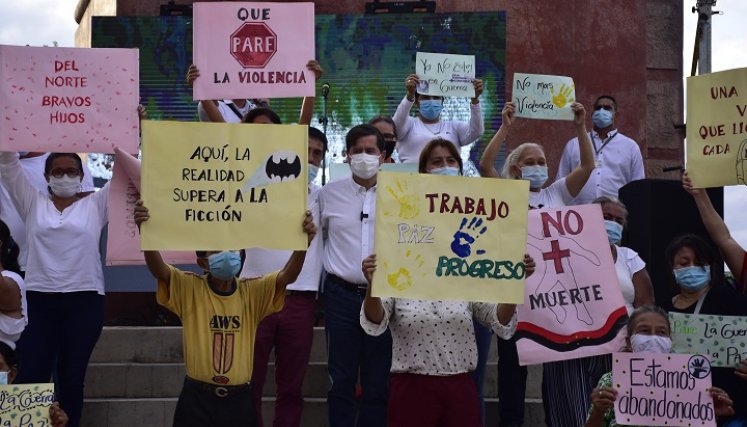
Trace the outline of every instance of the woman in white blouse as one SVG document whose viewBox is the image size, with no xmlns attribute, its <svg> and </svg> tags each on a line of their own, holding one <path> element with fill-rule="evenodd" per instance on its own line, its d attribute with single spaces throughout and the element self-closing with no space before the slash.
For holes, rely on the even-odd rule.
<svg viewBox="0 0 747 427">
<path fill-rule="evenodd" d="M 504 339 L 512 336 L 516 328 L 515 305 L 460 301 L 432 301 L 395 298 L 377 298 L 370 295 L 372 277 L 376 268 L 376 255 L 371 255 L 362 262 L 363 273 L 369 284 L 360 317 L 361 326 L 370 335 L 379 335 L 390 329 L 393 338 L 392 361 L 387 419 L 389 427 L 410 426 L 477 427 L 482 425 L 476 385 L 470 374 L 476 367 L 478 358 L 473 323 L 473 317 Z M 434 140 L 422 152 L 421 163 L 427 173 L 450 175 L 461 175 L 462 164 L 456 148 L 448 141 Z M 528 276 L 534 269 L 534 261 L 527 255 L 524 259 Z"/>
<path fill-rule="evenodd" d="M 45 177 L 49 185 L 46 194 L 29 183 L 15 152 L 2 152 L 0 156 L 0 177 L 26 226 L 28 250 L 26 278 L 29 323 L 17 344 L 19 360 L 23 367 L 17 379 L 18 383 L 46 383 L 56 372 L 56 392 L 62 406 L 69 413 L 69 427 L 78 427 L 83 403 L 83 387 L 88 361 L 102 329 L 104 316 L 104 282 L 99 250 L 100 233 L 107 220 L 109 185 L 89 195 L 80 194 L 83 169 L 81 157 L 74 153 L 51 153 L 45 162 Z"/>
</svg>

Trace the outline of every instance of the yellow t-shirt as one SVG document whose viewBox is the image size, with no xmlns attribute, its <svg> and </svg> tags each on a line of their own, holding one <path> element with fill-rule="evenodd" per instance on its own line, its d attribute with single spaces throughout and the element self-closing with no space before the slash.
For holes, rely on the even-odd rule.
<svg viewBox="0 0 747 427">
<path fill-rule="evenodd" d="M 190 378 L 213 384 L 234 385 L 244 384 L 251 381 L 256 330 L 260 321 L 268 315 L 281 310 L 284 302 L 284 293 L 275 293 L 277 272 L 255 279 L 239 279 L 232 295 L 221 295 L 211 289 L 205 277 L 170 266 L 170 284 L 159 280 L 157 290 L 157 302 L 180 317 L 183 325 L 183 348 L 186 371 Z"/>
</svg>

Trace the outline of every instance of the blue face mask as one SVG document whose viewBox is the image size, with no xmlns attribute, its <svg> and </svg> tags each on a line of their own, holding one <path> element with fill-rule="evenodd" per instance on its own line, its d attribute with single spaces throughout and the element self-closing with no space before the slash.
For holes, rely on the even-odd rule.
<svg viewBox="0 0 747 427">
<path fill-rule="evenodd" d="M 428 172 L 431 174 L 441 175 L 448 176 L 459 176 L 460 174 L 459 168 L 453 167 L 444 167 L 440 168 L 432 169 Z"/>
<path fill-rule="evenodd" d="M 548 170 L 546 166 L 535 165 L 533 166 L 527 166 L 521 167 L 522 179 L 528 180 L 530 183 L 530 188 L 541 188 L 543 184 L 547 181 L 548 177 Z"/>
<path fill-rule="evenodd" d="M 438 99 L 419 100 L 419 112 L 425 119 L 430 120 L 434 120 L 438 118 L 442 110 L 442 101 Z"/>
<path fill-rule="evenodd" d="M 701 290 L 708 285 L 711 279 L 710 268 L 709 266 L 690 266 L 686 267 L 675 269 L 673 271 L 677 284 L 682 288 L 691 292 L 696 292 Z"/>
<path fill-rule="evenodd" d="M 605 227 L 607 232 L 609 243 L 614 244 L 620 242 L 623 230 L 623 226 L 617 222 L 609 220 L 605 220 Z"/>
<path fill-rule="evenodd" d="M 311 164 L 307 165 L 308 178 L 308 182 L 310 183 L 314 182 L 317 176 L 319 171 L 319 167 L 316 166 Z"/>
<path fill-rule="evenodd" d="M 593 112 L 592 117 L 592 121 L 595 127 L 601 129 L 607 128 L 608 126 L 612 125 L 613 121 L 613 112 L 603 109 L 598 109 Z"/>
<path fill-rule="evenodd" d="M 241 264 L 241 258 L 239 253 L 232 251 L 222 251 L 208 257 L 210 274 L 221 280 L 228 280 L 237 276 L 240 270 Z"/>
</svg>

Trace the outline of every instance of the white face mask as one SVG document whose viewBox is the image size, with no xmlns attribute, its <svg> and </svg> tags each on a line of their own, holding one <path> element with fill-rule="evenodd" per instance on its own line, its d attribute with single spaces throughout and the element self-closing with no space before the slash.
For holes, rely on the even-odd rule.
<svg viewBox="0 0 747 427">
<path fill-rule="evenodd" d="M 672 342 L 670 337 L 655 335 L 634 334 L 631 338 L 631 345 L 633 352 L 666 353 L 670 353 L 672 349 Z"/>
<path fill-rule="evenodd" d="M 352 173 L 356 176 L 362 179 L 370 179 L 377 174 L 380 164 L 380 156 L 363 153 L 350 156 L 350 165 Z"/>
<path fill-rule="evenodd" d="M 0 385 L 7 385 L 8 383 L 8 372 L 4 371 L 0 371 Z"/>
<path fill-rule="evenodd" d="M 52 192 L 59 197 L 66 198 L 76 195 L 81 190 L 81 181 L 79 176 L 70 177 L 64 174 L 61 178 L 50 176 L 48 184 Z"/>
</svg>

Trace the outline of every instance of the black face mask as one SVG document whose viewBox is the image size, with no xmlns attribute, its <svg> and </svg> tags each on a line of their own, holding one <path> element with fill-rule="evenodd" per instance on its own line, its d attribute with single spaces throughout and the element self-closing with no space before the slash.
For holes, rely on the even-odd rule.
<svg viewBox="0 0 747 427">
<path fill-rule="evenodd" d="M 386 140 L 385 143 L 385 157 L 389 159 L 392 155 L 396 145 L 396 141 L 392 141 Z"/>
</svg>

